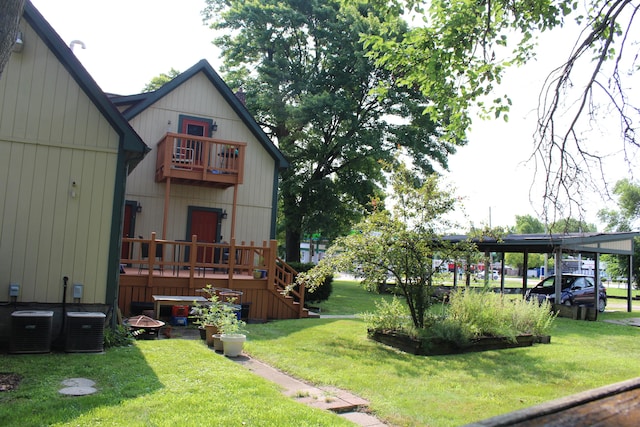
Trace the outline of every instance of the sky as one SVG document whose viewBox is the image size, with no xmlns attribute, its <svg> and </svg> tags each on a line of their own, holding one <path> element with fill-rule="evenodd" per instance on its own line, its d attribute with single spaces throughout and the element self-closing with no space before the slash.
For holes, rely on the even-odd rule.
<svg viewBox="0 0 640 427">
<path fill-rule="evenodd" d="M 173 68 L 183 72 L 203 58 L 219 71 L 223 62 L 219 58 L 219 51 L 212 43 L 215 33 L 203 24 L 200 12 L 204 6 L 204 0 L 114 0 L 98 2 L 83 0 L 33 0 L 31 1 L 68 45 L 75 39 L 84 42 L 85 50 L 77 43 L 72 50 L 104 92 L 125 95 L 140 93 L 152 78 Z M 521 69 L 511 70 L 497 91 L 497 95 L 508 93 L 513 102 L 508 121 L 475 119 L 468 135 L 468 144 L 450 158 L 445 180 L 455 187 L 457 196 L 463 199 L 465 217 L 456 217 L 462 224 L 501 226 L 514 226 L 516 215 L 531 215 L 537 218 L 541 208 L 540 175 L 530 195 L 530 189 L 534 180 L 533 165 L 526 163 L 533 151 L 533 136 L 537 115 L 538 95 L 544 79 L 550 71 L 561 64 L 574 38 L 552 34 L 543 38 L 537 54 L 537 61 Z M 597 219 L 597 211 L 603 207 L 616 208 L 615 202 L 605 201 L 598 195 L 584 192 L 586 220 L 602 228 Z M 607 170 L 607 182 L 612 183 L 625 176 L 625 167 L 616 164 Z M 597 134 L 595 138 L 617 137 Z"/>
</svg>

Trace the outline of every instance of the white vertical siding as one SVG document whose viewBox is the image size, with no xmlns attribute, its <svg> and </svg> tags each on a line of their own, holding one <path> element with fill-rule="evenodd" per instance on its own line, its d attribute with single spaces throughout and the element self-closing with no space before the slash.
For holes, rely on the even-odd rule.
<svg viewBox="0 0 640 427">
<path fill-rule="evenodd" d="M 25 24 L 25 46 L 21 53 L 13 54 L 0 79 L 0 198 L 3 202 L 0 206 L 0 276 L 6 282 L 18 282 L 21 287 L 20 302 L 61 302 L 63 277 L 68 275 L 71 283 L 82 283 L 84 287 L 83 303 L 105 303 L 109 237 L 112 221 L 112 208 L 119 136 L 86 95 L 31 28 Z"/>
</svg>

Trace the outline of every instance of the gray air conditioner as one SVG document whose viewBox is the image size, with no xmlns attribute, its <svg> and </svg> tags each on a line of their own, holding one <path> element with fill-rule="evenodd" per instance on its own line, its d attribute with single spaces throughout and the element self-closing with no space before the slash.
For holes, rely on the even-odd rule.
<svg viewBox="0 0 640 427">
<path fill-rule="evenodd" d="M 11 335 L 9 353 L 49 353 L 51 348 L 52 334 L 53 311 L 26 310 L 26 311 L 14 311 L 11 316 Z"/>
<path fill-rule="evenodd" d="M 66 327 L 65 352 L 103 352 L 105 314 L 100 312 L 68 312 L 66 318 Z"/>
</svg>

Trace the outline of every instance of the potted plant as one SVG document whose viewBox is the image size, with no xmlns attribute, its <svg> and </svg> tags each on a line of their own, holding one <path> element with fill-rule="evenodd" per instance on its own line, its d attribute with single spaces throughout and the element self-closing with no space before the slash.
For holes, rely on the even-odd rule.
<svg viewBox="0 0 640 427">
<path fill-rule="evenodd" d="M 266 271 L 267 270 L 263 269 L 264 265 L 264 257 L 260 256 L 258 259 L 256 266 L 253 271 L 253 276 L 255 279 L 259 279 L 267 277 L 266 276 Z"/>
<path fill-rule="evenodd" d="M 224 305 L 219 299 L 212 287 L 209 285 L 203 290 L 207 295 L 207 303 L 202 304 L 194 303 L 194 306 L 191 312 L 192 317 L 195 318 L 193 323 L 199 325 L 199 328 L 204 329 L 205 339 L 208 346 L 214 346 L 213 335 L 219 333 L 219 326 L 222 322 Z"/>
<path fill-rule="evenodd" d="M 222 342 L 224 355 L 228 357 L 236 357 L 241 354 L 246 337 L 246 332 L 244 329 L 246 323 L 239 319 L 237 306 L 230 303 L 224 303 L 222 308 L 223 314 L 219 326 L 221 335 L 220 338 Z"/>
</svg>

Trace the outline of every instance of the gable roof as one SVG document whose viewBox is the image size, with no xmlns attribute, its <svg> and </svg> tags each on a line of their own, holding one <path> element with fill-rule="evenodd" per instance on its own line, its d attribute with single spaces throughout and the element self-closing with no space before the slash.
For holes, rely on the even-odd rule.
<svg viewBox="0 0 640 427">
<path fill-rule="evenodd" d="M 120 145 L 119 150 L 123 150 L 125 159 L 129 164 L 130 172 L 143 158 L 150 149 L 112 103 L 76 57 L 71 50 L 30 1 L 26 1 L 23 17 L 30 25 L 69 73 L 83 91 L 114 129 L 120 136 Z"/>
<path fill-rule="evenodd" d="M 127 120 L 132 119 L 163 97 L 197 74 L 202 72 L 218 91 L 260 143 L 276 162 L 277 168 L 285 168 L 290 165 L 283 154 L 264 132 L 243 104 L 208 62 L 203 59 L 155 91 L 146 93 L 127 96 L 112 96 L 111 101 L 116 105 L 129 107 L 122 113 Z"/>
</svg>

